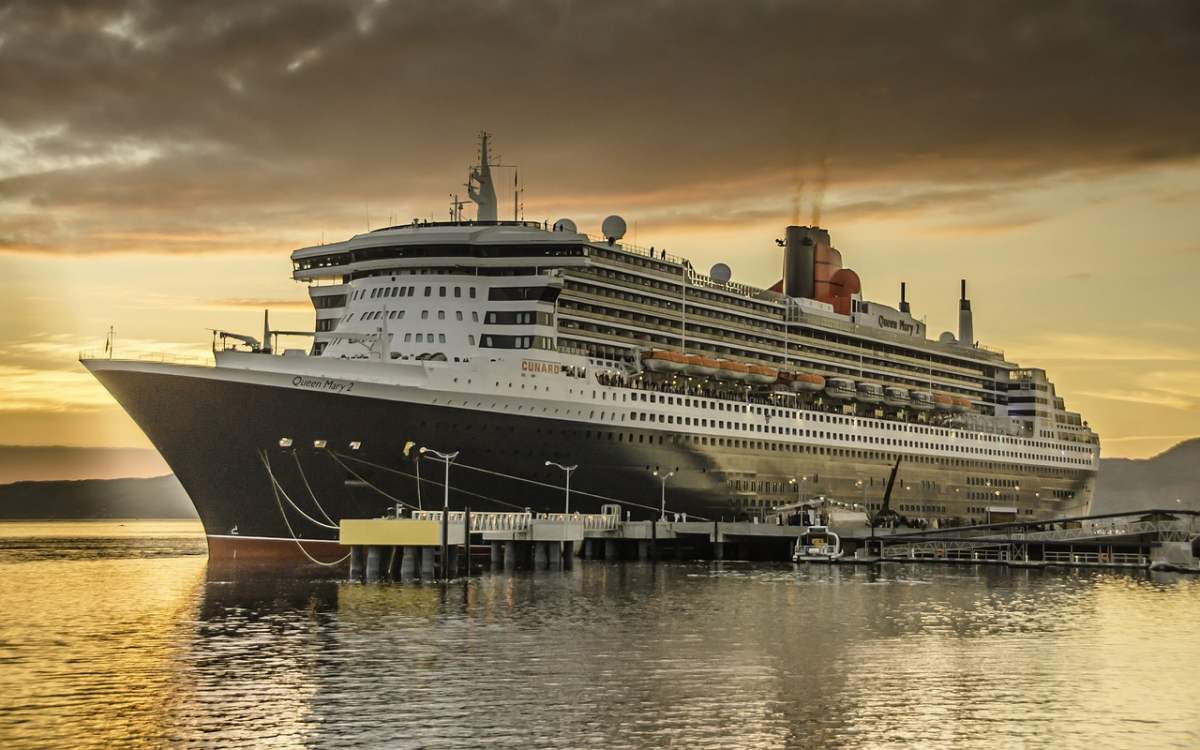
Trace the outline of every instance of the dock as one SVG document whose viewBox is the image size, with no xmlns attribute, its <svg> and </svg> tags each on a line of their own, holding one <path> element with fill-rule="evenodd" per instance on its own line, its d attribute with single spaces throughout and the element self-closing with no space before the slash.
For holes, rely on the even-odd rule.
<svg viewBox="0 0 1200 750">
<path fill-rule="evenodd" d="M 576 558 L 605 561 L 679 559 L 786 561 L 811 527 L 774 522 L 686 520 L 680 517 L 653 521 L 622 519 L 619 505 L 607 505 L 600 514 L 511 512 L 413 511 L 409 516 L 342 520 L 338 541 L 351 549 L 351 577 L 357 580 L 444 580 L 470 572 L 472 557 L 483 558 L 494 569 L 568 569 Z M 1003 565 L 1018 568 L 1097 567 L 1200 572 L 1195 548 L 1200 535 L 1200 512 L 1153 510 L 1129 513 L 915 531 L 891 529 L 846 528 L 841 531 L 842 555 L 819 564 L 933 563 Z"/>
</svg>

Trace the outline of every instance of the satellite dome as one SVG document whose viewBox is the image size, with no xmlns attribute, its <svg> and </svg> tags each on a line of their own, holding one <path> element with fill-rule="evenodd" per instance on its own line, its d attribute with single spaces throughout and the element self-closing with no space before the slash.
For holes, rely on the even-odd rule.
<svg viewBox="0 0 1200 750">
<path fill-rule="evenodd" d="M 726 263 L 716 263 L 711 269 L 709 274 L 712 279 L 722 284 L 730 282 L 732 274 L 731 269 Z"/>
<path fill-rule="evenodd" d="M 567 218 L 561 218 L 553 223 L 553 231 L 570 233 L 574 234 L 578 231 L 575 222 Z"/>
<path fill-rule="evenodd" d="M 621 217 L 616 215 L 609 215 L 602 223 L 602 235 L 611 242 L 618 240 L 624 237 L 627 228 L 625 220 Z"/>
<path fill-rule="evenodd" d="M 939 343 L 957 343 L 957 337 L 952 333 L 948 331 L 943 331 L 940 335 L 938 339 Z"/>
</svg>

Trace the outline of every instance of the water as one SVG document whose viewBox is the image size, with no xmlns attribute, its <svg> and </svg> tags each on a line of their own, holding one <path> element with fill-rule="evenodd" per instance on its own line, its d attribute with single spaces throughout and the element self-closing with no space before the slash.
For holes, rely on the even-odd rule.
<svg viewBox="0 0 1200 750">
<path fill-rule="evenodd" d="M 567 573 L 486 574 L 452 585 L 359 585 L 259 570 L 209 567 L 196 528 L 187 523 L 133 522 L 126 524 L 0 524 L 0 747 L 568 747 L 1059 748 L 1200 747 L 1200 579 L 1164 574 L 1021 571 L 985 568 L 893 567 L 877 574 L 864 569 L 752 564 L 581 564 Z"/>
</svg>

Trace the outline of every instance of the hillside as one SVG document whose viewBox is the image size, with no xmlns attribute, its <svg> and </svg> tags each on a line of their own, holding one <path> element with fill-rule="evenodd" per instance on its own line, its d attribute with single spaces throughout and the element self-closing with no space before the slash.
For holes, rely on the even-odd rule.
<svg viewBox="0 0 1200 750">
<path fill-rule="evenodd" d="M 100 479 L 65 481 L 19 482 L 0 486 L 0 519 L 67 519 L 126 518 L 196 518 L 196 514 L 185 492 L 173 475 L 150 478 Z"/>
<path fill-rule="evenodd" d="M 1180 443 L 1150 459 L 1102 458 L 1093 512 L 1101 513 L 1152 508 L 1182 508 L 1200 510 L 1200 437 Z"/>
<path fill-rule="evenodd" d="M 89 447 L 0 445 L 0 485 L 17 482 L 38 481 L 159 477 L 171 471 L 156 451 L 150 449 L 130 448 L 99 448 Z"/>
</svg>

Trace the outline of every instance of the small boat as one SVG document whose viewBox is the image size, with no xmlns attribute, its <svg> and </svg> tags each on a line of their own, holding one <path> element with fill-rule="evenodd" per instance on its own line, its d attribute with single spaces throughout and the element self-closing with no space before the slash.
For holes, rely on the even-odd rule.
<svg viewBox="0 0 1200 750">
<path fill-rule="evenodd" d="M 758 384 L 767 384 L 774 383 L 778 378 L 779 371 L 773 367 L 761 365 L 750 365 L 748 369 L 748 381 Z"/>
<path fill-rule="evenodd" d="M 697 355 L 690 355 L 686 357 L 686 374 L 694 376 L 711 376 L 716 374 L 720 367 L 719 361 L 715 359 Z"/>
<path fill-rule="evenodd" d="M 688 365 L 687 357 L 679 352 L 663 350 L 651 350 L 642 353 L 641 359 L 643 367 L 652 372 L 673 372 L 682 370 Z"/>
<path fill-rule="evenodd" d="M 831 378 L 826 381 L 825 390 L 826 394 L 832 398 L 841 399 L 851 399 L 855 398 L 857 392 L 854 380 L 839 378 Z"/>
<path fill-rule="evenodd" d="M 750 367 L 745 364 L 731 360 L 720 360 L 717 376 L 719 378 L 731 380 L 746 380 L 749 375 Z"/>
<path fill-rule="evenodd" d="M 831 562 L 842 557 L 843 553 L 840 543 L 840 536 L 825 526 L 813 526 L 808 528 L 806 533 L 797 539 L 793 555 L 793 562 Z"/>
<path fill-rule="evenodd" d="M 884 403 L 889 406 L 898 407 L 906 406 L 911 403 L 909 392 L 906 388 L 891 386 L 885 389 Z"/>
<path fill-rule="evenodd" d="M 971 410 L 972 403 L 969 399 L 961 397 L 953 397 L 953 409 L 955 412 L 964 413 Z"/>
<path fill-rule="evenodd" d="M 934 408 L 934 401 L 931 393 L 923 391 L 912 391 L 910 394 L 912 408 L 918 410 L 924 411 Z"/>
<path fill-rule="evenodd" d="M 791 374 L 789 383 L 792 390 L 799 392 L 818 392 L 824 390 L 826 384 L 826 380 L 823 376 L 813 373 L 800 372 Z"/>
<path fill-rule="evenodd" d="M 883 386 L 878 384 L 866 382 L 859 382 L 857 385 L 857 400 L 864 403 L 870 403 L 875 404 L 884 402 L 885 395 Z"/>
<path fill-rule="evenodd" d="M 936 393 L 933 396 L 933 402 L 936 409 L 944 411 L 949 411 L 954 409 L 954 398 L 946 394 Z"/>
</svg>

